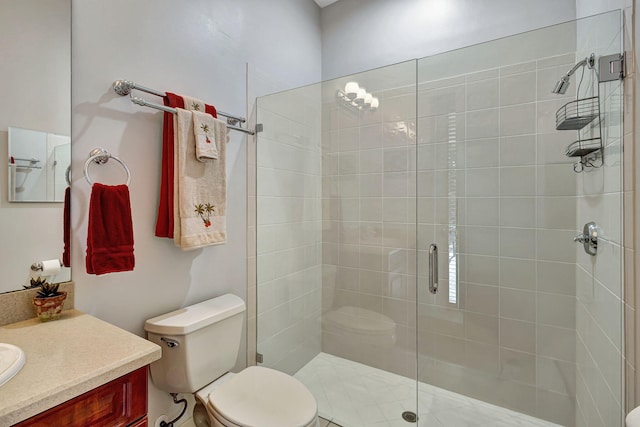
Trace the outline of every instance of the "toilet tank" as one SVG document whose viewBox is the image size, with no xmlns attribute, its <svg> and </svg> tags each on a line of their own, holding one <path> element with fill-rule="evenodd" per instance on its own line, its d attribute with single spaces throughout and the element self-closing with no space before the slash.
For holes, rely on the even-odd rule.
<svg viewBox="0 0 640 427">
<path fill-rule="evenodd" d="M 235 364 L 240 344 L 245 306 L 244 301 L 236 295 L 228 294 L 183 308 L 145 321 L 146 338 L 162 347 L 162 358 L 150 364 L 152 381 L 156 387 L 171 393 L 193 393 L 229 371 Z"/>
</svg>

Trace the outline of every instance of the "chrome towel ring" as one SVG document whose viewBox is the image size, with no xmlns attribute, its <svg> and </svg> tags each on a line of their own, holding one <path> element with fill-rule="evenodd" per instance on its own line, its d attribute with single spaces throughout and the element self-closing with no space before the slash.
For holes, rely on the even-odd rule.
<svg viewBox="0 0 640 427">
<path fill-rule="evenodd" d="M 84 176 L 87 181 L 90 185 L 94 184 L 89 175 L 88 168 L 91 163 L 102 164 L 106 164 L 110 158 L 118 162 L 124 169 L 126 173 L 127 178 L 126 185 L 129 185 L 131 181 L 131 173 L 128 167 L 122 160 L 117 157 L 112 155 L 106 150 L 102 148 L 95 148 L 90 152 L 89 157 L 85 163 L 84 168 Z"/>
</svg>

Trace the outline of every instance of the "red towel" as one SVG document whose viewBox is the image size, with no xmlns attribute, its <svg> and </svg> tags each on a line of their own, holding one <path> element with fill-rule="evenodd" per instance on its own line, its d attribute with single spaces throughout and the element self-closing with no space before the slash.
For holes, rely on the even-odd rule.
<svg viewBox="0 0 640 427">
<path fill-rule="evenodd" d="M 70 187 L 68 186 L 65 190 L 64 202 L 63 209 L 63 242 L 64 244 L 62 258 L 62 263 L 64 267 L 70 267 Z"/>
<path fill-rule="evenodd" d="M 158 212 L 155 233 L 157 237 L 174 238 L 174 125 L 172 113 L 165 112 L 163 120 L 162 158 L 161 163 L 161 177 Z M 167 92 L 163 99 L 164 105 L 174 108 L 185 108 L 183 97 L 175 94 Z M 205 105 L 205 112 L 217 118 L 217 113 L 215 107 L 210 105 Z"/>
<path fill-rule="evenodd" d="M 133 230 L 129 190 L 127 185 L 108 186 L 96 182 L 92 188 L 89 211 L 86 262 L 87 273 L 99 275 L 108 273 L 133 270 L 135 265 Z"/>
</svg>

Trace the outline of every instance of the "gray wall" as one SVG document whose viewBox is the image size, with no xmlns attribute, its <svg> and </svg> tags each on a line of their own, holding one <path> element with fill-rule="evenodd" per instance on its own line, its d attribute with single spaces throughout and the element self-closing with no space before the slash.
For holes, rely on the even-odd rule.
<svg viewBox="0 0 640 427">
<path fill-rule="evenodd" d="M 73 2 L 72 31 L 73 90 L 72 101 L 73 174 L 72 245 L 73 278 L 76 283 L 76 308 L 142 336 L 145 319 L 228 292 L 246 297 L 246 150 L 248 137 L 238 132 L 231 132 L 227 150 L 227 244 L 186 252 L 175 247 L 172 241 L 154 237 L 160 170 L 162 115 L 159 111 L 134 105 L 127 98 L 116 95 L 110 87 L 115 79 L 129 79 L 151 88 L 194 96 L 214 104 L 222 111 L 244 115 L 253 108 L 246 103 L 259 95 L 320 80 L 320 11 L 312 0 L 281 0 L 270 2 L 255 0 L 135 0 L 83 0 Z M 130 187 L 135 240 L 136 269 L 132 272 L 95 276 L 85 274 L 84 260 L 90 187 L 83 178 L 82 169 L 90 150 L 102 146 L 127 163 L 133 175 Z M 172 403 L 168 395 L 150 386 L 149 424 L 161 414 L 175 415 L 179 408 Z M 118 175 L 108 176 L 111 167 L 95 170 L 95 179 L 106 183 L 121 183 Z M 161 102 L 156 96 L 141 94 L 151 101 Z M 246 72 L 247 62 L 249 66 L 248 90 Z"/>
<path fill-rule="evenodd" d="M 322 10 L 322 76 L 323 80 L 370 69 L 410 59 L 422 57 L 491 40 L 542 27 L 575 19 L 576 15 L 576 2 L 572 0 L 539 0 L 534 2 L 505 0 L 341 0 Z"/>
</svg>

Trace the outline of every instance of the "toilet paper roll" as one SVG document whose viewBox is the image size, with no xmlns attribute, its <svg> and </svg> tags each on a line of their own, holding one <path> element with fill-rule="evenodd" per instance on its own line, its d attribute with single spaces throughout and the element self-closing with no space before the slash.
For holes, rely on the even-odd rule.
<svg viewBox="0 0 640 427">
<path fill-rule="evenodd" d="M 42 270 L 39 274 L 42 276 L 51 276 L 57 274 L 61 271 L 61 265 L 59 259 L 54 259 L 52 260 L 45 260 L 41 262 Z"/>
</svg>

